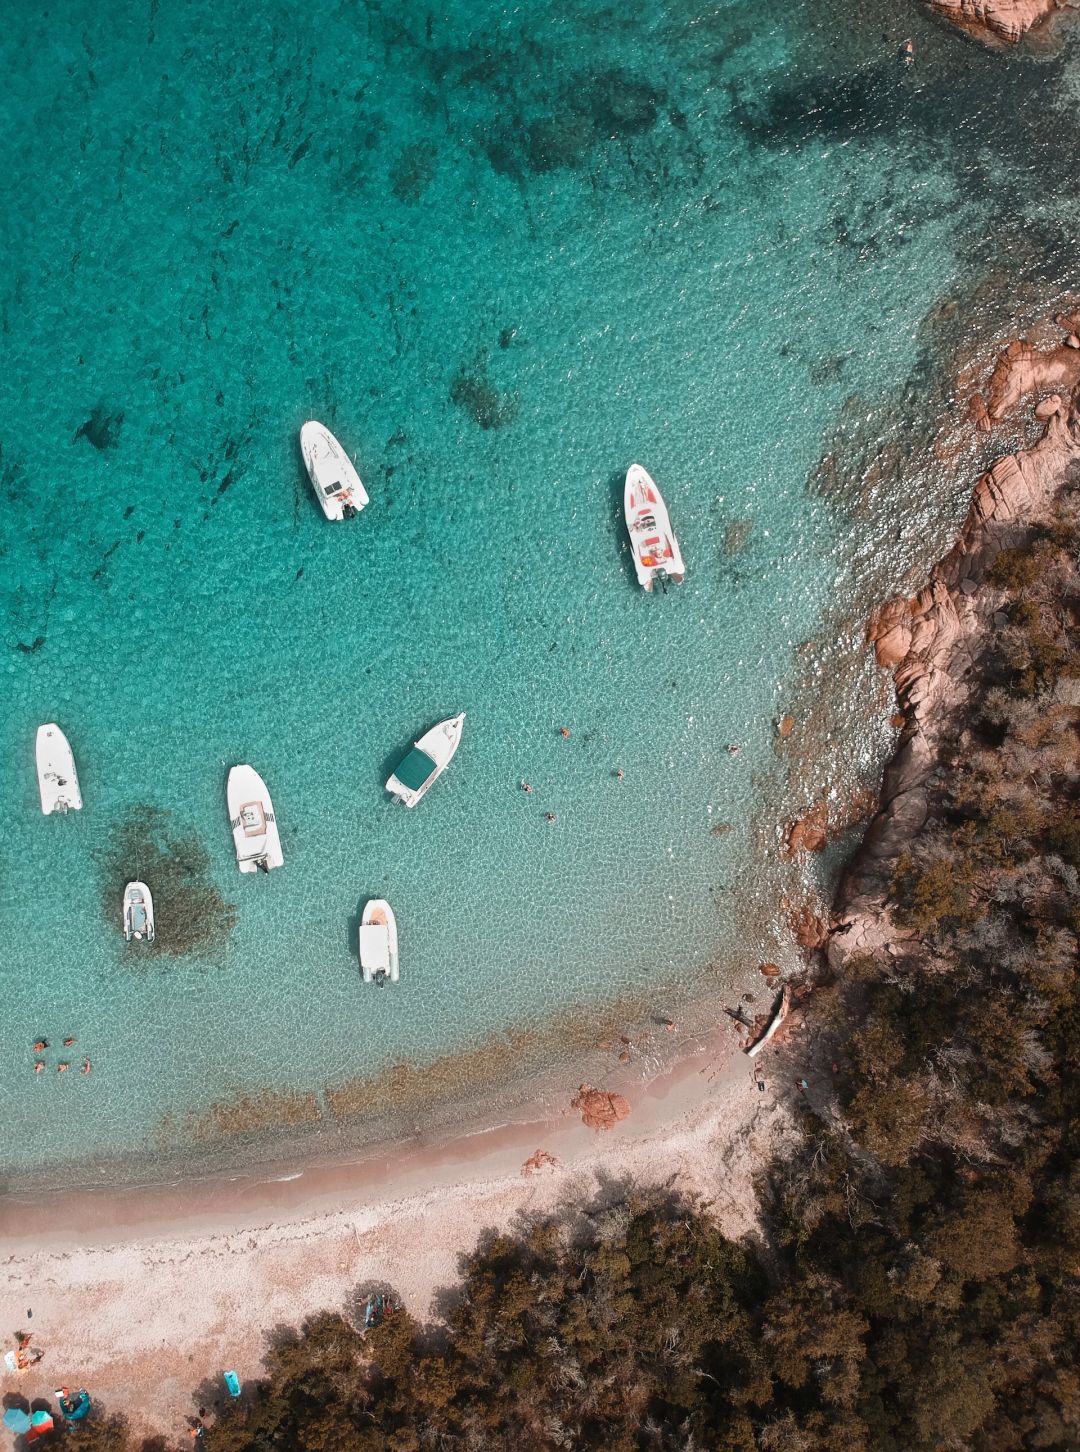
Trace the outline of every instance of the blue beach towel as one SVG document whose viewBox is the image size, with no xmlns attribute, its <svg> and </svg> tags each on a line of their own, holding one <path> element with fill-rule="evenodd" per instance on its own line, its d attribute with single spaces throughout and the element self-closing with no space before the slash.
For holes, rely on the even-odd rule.
<svg viewBox="0 0 1080 1452">
<path fill-rule="evenodd" d="M 235 1398 L 241 1396 L 241 1385 L 238 1377 L 235 1371 L 227 1371 L 222 1374 L 227 1388 L 229 1395 Z"/>
</svg>

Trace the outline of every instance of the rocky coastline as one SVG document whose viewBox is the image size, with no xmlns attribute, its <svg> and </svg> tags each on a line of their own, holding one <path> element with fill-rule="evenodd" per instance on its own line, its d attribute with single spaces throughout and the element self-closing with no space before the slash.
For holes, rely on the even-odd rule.
<svg viewBox="0 0 1080 1452">
<path fill-rule="evenodd" d="M 893 671 L 900 735 L 896 750 L 884 770 L 876 811 L 838 886 L 826 949 L 828 965 L 838 971 L 852 955 L 874 953 L 902 957 L 912 932 L 895 922 L 889 901 L 893 864 L 928 820 L 941 767 L 939 749 L 946 726 L 963 711 L 977 685 L 972 668 L 980 643 L 1000 625 L 1003 594 L 987 577 L 1000 551 L 1020 545 L 1033 525 L 1049 520 L 1080 453 L 1080 314 L 1058 314 L 1054 321 L 1065 335 L 1061 343 L 1041 347 L 1023 339 L 1011 344 L 999 358 L 986 390 L 973 396 L 969 415 L 974 428 L 985 433 L 1028 408 L 1045 427 L 1033 447 L 1002 456 L 979 478 L 955 546 L 932 568 L 927 585 L 912 597 L 896 596 L 873 612 L 866 631 L 880 666 Z"/>
<path fill-rule="evenodd" d="M 1062 0 L 928 0 L 931 9 L 944 16 L 959 28 L 982 39 L 1017 43 L 1031 29 L 1047 20 L 1052 14 L 1063 7 Z"/>
</svg>

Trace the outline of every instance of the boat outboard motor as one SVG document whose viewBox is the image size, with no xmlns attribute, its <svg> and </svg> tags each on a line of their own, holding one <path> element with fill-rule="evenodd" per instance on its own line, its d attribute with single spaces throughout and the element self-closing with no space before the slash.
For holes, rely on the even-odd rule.
<svg viewBox="0 0 1080 1452">
<path fill-rule="evenodd" d="M 266 857 L 265 856 L 256 859 L 256 863 L 257 869 L 263 872 L 268 873 L 270 871 Z"/>
<path fill-rule="evenodd" d="M 662 594 L 666 594 L 669 576 L 666 569 L 662 567 L 658 567 L 655 572 L 653 578 L 655 583 L 659 584 Z"/>
<path fill-rule="evenodd" d="M 355 506 L 351 504 L 351 502 L 346 501 L 343 505 L 343 509 L 342 511 L 344 519 L 351 519 L 355 517 L 357 513 Z"/>
<path fill-rule="evenodd" d="M 382 969 L 378 969 L 373 977 L 376 984 L 380 989 L 385 987 L 387 980 L 387 975 L 386 971 Z"/>
</svg>

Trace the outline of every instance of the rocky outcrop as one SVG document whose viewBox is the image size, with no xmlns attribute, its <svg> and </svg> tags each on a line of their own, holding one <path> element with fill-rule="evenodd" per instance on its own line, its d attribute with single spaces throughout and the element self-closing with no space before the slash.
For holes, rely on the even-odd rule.
<svg viewBox="0 0 1080 1452">
<path fill-rule="evenodd" d="M 803 852 L 821 852 L 827 843 L 829 824 L 827 803 L 816 803 L 800 817 L 790 822 L 785 829 L 782 854 L 786 860 L 791 860 Z"/>
<path fill-rule="evenodd" d="M 544 1170 L 558 1168 L 559 1160 L 549 1152 L 539 1147 L 523 1164 L 521 1172 L 522 1176 L 526 1177 Z"/>
<path fill-rule="evenodd" d="M 1069 388 L 1068 396 L 1045 400 L 1037 412 L 1046 421 L 1043 436 L 1033 448 L 1001 458 L 976 483 L 968 513 L 953 549 L 933 568 L 928 585 L 912 598 L 897 597 L 873 612 L 867 629 L 880 666 L 892 669 L 903 724 L 898 748 L 884 771 L 878 810 L 840 884 L 828 950 L 829 961 L 835 968 L 853 953 L 885 947 L 900 953 L 905 935 L 891 921 L 886 903 L 892 862 L 926 820 L 932 774 L 936 767 L 937 723 L 965 701 L 973 651 L 980 634 L 993 628 L 991 619 L 1001 600 L 998 592 L 985 585 L 986 574 L 1001 549 L 1022 540 L 1026 526 L 1049 515 L 1070 467 L 1080 456 L 1080 356 L 1059 347 L 1039 352 L 1026 343 L 1010 347 L 999 361 L 991 380 L 989 413 L 996 418 L 1051 382 Z"/>
<path fill-rule="evenodd" d="M 630 1114 L 630 1105 L 624 1096 L 599 1090 L 582 1083 L 578 1093 L 571 1102 L 571 1108 L 580 1111 L 584 1123 L 587 1127 L 600 1131 L 609 1129 Z"/>
<path fill-rule="evenodd" d="M 1020 40 L 1026 32 L 1046 19 L 1059 8 L 1059 0 L 928 0 L 931 8 L 944 15 L 962 29 L 986 38 L 991 37 L 1014 43 Z"/>
</svg>

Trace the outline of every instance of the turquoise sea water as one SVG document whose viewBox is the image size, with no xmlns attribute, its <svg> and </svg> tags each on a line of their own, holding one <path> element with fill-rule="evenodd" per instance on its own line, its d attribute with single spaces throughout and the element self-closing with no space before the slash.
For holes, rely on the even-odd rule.
<svg viewBox="0 0 1080 1452">
<path fill-rule="evenodd" d="M 5 51 L 0 564 L 4 685 L 0 732 L 0 1060 L 6 1168 L 92 1180 L 110 1155 L 150 1172 L 165 1120 L 172 1148 L 190 1144 L 187 1116 L 246 1092 L 320 1090 L 403 1061 L 420 1064 L 619 994 L 664 1013 L 702 980 L 743 981 L 767 930 L 731 885 L 751 882 L 764 902 L 781 869 L 760 847 L 779 781 L 771 725 L 806 672 L 798 647 L 840 612 L 858 617 L 867 562 L 865 521 L 806 484 L 848 401 L 902 397 L 916 414 L 928 355 L 924 318 L 958 287 L 994 203 L 993 185 L 1024 185 L 1022 160 L 965 153 L 955 79 L 988 63 L 933 26 L 917 81 L 894 65 L 894 47 L 910 28 L 867 4 L 841 37 L 822 6 L 562 3 L 540 7 L 217 4 L 7 7 Z M 153 807 L 169 813 L 168 830 L 236 913 L 199 953 L 148 958 L 121 942 L 115 880 L 118 833 Z M 663 488 L 688 566 L 686 584 L 655 600 L 635 588 L 619 511 L 623 473 L 636 458 Z M 238 876 L 223 802 L 226 766 L 251 761 L 274 794 L 287 865 L 266 879 Z M 331 426 L 354 456 L 372 503 L 352 525 L 328 526 L 308 491 L 296 435 L 312 415 Z M 414 734 L 459 709 L 468 721 L 453 767 L 414 813 L 391 805 L 381 783 Z M 401 930 L 402 982 L 393 993 L 362 992 L 355 957 L 355 914 L 370 894 L 393 901 Z M 39 815 L 33 761 L 36 725 L 56 719 L 74 744 L 86 807 L 64 820 Z M 930 560 L 959 496 L 942 485 L 938 513 L 884 501 L 903 534 L 884 573 Z M 864 767 L 884 741 L 853 718 L 850 752 Z M 1011 84 L 1062 60 L 1001 60 Z M 35 1079 L 30 1044 L 47 1034 L 49 1070 Z M 77 1036 L 69 1075 L 54 1073 L 64 1035 Z M 1054 280 L 1052 237 L 1032 264 Z"/>
</svg>

